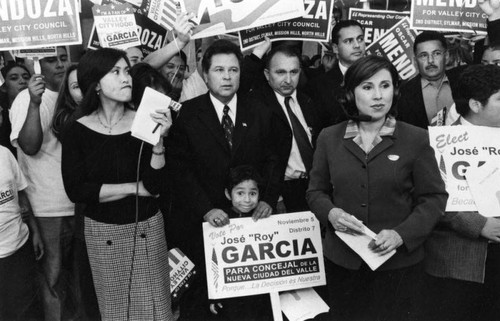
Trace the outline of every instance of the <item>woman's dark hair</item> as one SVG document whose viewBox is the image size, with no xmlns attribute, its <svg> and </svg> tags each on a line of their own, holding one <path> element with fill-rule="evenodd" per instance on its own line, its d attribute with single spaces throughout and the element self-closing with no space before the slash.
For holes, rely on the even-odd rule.
<svg viewBox="0 0 500 321">
<path fill-rule="evenodd" d="M 391 107 L 387 115 L 397 116 L 397 103 L 399 96 L 399 76 L 397 71 L 390 61 L 385 58 L 374 55 L 370 55 L 358 60 L 349 67 L 345 75 L 342 90 L 339 94 L 337 99 L 344 110 L 348 117 L 358 116 L 359 114 L 355 101 L 354 91 L 357 86 L 374 75 L 381 70 L 388 70 L 391 75 L 394 91 L 394 95 Z"/>
<path fill-rule="evenodd" d="M 252 180 L 256 182 L 259 187 L 262 183 L 262 179 L 259 173 L 253 166 L 249 165 L 241 165 L 230 169 L 229 173 L 226 179 L 225 187 L 228 191 L 230 193 L 235 186 L 243 182 L 248 180 Z"/>
<path fill-rule="evenodd" d="M 88 51 L 80 60 L 77 70 L 77 77 L 79 86 L 82 92 L 83 98 L 80 106 L 81 114 L 76 117 L 81 116 L 88 115 L 95 111 L 100 105 L 100 103 L 96 88 L 99 82 L 114 66 L 120 59 L 124 59 L 130 68 L 130 64 L 125 51 L 109 48 L 102 48 L 94 51 Z M 126 108 L 131 108 L 127 103 Z"/>
<path fill-rule="evenodd" d="M 56 103 L 55 111 L 53 116 L 51 128 L 55 136 L 60 140 L 61 138 L 60 136 L 65 126 L 75 120 L 76 113 L 75 113 L 78 107 L 77 103 L 74 100 L 70 93 L 68 82 L 69 75 L 74 71 L 77 70 L 78 64 L 71 64 L 67 69 L 59 91 L 59 94 Z"/>
<path fill-rule="evenodd" d="M 162 90 L 166 95 L 170 94 L 172 90 L 172 86 L 168 80 L 157 70 L 146 63 L 138 63 L 131 68 L 130 73 L 133 79 L 132 100 L 134 107 L 137 108 L 141 102 L 144 91 L 146 87 L 150 87 L 156 90 Z"/>
</svg>

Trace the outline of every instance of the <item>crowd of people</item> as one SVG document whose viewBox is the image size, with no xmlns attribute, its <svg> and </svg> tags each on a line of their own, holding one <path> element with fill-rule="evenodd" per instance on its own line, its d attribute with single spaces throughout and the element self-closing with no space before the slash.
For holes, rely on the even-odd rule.
<svg viewBox="0 0 500 321">
<path fill-rule="evenodd" d="M 0 320 L 273 320 L 269 296 L 260 295 L 211 301 L 208 297 L 202 222 L 221 228 L 238 216 L 263 220 L 275 213 L 312 211 L 321 223 L 327 285 L 316 289 L 331 308 L 329 313 L 316 317 L 325 320 L 498 320 L 500 312 L 500 220 L 485 217 L 476 212 L 446 212 L 447 193 L 427 133 L 428 126 L 454 125 L 500 127 L 500 7 L 497 0 L 479 1 L 488 18 L 488 38 L 476 46 L 472 62 L 449 69 L 450 51 L 443 33 L 425 30 L 416 37 L 413 49 L 418 75 L 402 84 L 395 67 L 386 58 L 366 55 L 363 26 L 355 20 L 339 20 L 333 28 L 331 44 L 335 59 L 315 57 L 317 70 L 309 71 L 297 43 L 265 41 L 245 57 L 231 40 L 214 40 L 202 53 L 199 65 L 190 75 L 184 48 L 192 39 L 191 14 L 179 14 L 175 25 L 176 39 L 144 58 L 139 48 L 90 50 L 76 63 L 69 63 L 67 48 L 58 47 L 56 56 L 40 59 L 41 74 L 33 74 L 32 69 L 21 62 L 8 62 L 1 71 L 4 81 L 0 93 Z M 146 86 L 184 103 L 179 111 L 158 105 L 150 116 L 160 132 L 159 142 L 153 146 L 131 136 L 131 127 Z M 171 300 L 168 249 L 178 247 L 194 262 L 199 273 L 177 303 Z M 378 234 L 369 248 L 383 255 L 395 250 L 396 254 L 374 272 L 335 233 L 363 234 L 366 227 Z"/>
</svg>

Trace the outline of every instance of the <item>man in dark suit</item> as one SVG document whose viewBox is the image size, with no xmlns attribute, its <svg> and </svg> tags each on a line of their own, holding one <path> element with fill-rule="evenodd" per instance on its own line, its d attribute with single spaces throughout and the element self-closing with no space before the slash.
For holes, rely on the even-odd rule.
<svg viewBox="0 0 500 321">
<path fill-rule="evenodd" d="M 268 136 L 270 115 L 268 111 L 249 106 L 242 97 L 236 94 L 239 87 L 241 53 L 237 46 L 227 41 L 220 40 L 206 50 L 202 62 L 203 76 L 209 90 L 207 94 L 199 96 L 185 103 L 169 135 L 169 152 L 168 165 L 172 175 L 173 191 L 172 211 L 169 223 L 170 229 L 168 236 L 169 240 L 184 251 L 186 255 L 194 261 L 198 271 L 198 280 L 184 296 L 181 302 L 181 316 L 183 320 L 204 320 L 209 318 L 205 271 L 202 231 L 202 223 L 207 222 L 215 226 L 223 226 L 229 222 L 228 215 L 221 209 L 229 208 L 230 204 L 224 193 L 225 180 L 230 168 L 244 164 L 252 165 L 260 171 L 266 182 L 261 190 L 261 199 L 253 215 L 254 219 L 266 218 L 270 215 L 278 197 L 277 192 L 280 179 L 277 169 L 277 158 L 270 147 L 270 140 Z"/>
<path fill-rule="evenodd" d="M 445 71 L 446 61 L 448 57 L 446 38 L 441 33 L 434 31 L 424 31 L 416 37 L 413 48 L 416 62 L 420 74 L 401 87 L 401 96 L 398 105 L 399 119 L 406 122 L 425 129 L 430 125 L 444 125 L 448 114 L 458 94 L 457 87 L 458 78 L 464 67 L 458 67 L 449 71 Z"/>
<path fill-rule="evenodd" d="M 366 46 L 364 40 L 364 32 L 360 23 L 355 20 L 344 20 L 337 23 L 332 30 L 332 47 L 333 51 L 337 56 L 338 60 L 334 65 L 332 69 L 318 77 L 310 79 L 306 87 L 306 92 L 309 96 L 314 98 L 320 108 L 319 113 L 323 122 L 323 127 L 338 123 L 347 119 L 340 105 L 337 100 L 337 96 L 343 82 L 345 72 L 352 64 L 360 58 L 365 56 L 365 52 Z"/>
<path fill-rule="evenodd" d="M 268 82 L 251 93 L 251 104 L 270 111 L 271 115 L 271 135 L 274 148 L 279 157 L 280 176 L 284 178 L 281 193 L 287 212 L 295 212 L 309 210 L 305 197 L 305 193 L 309 182 L 308 177 L 309 171 L 312 165 L 312 159 L 314 143 L 320 129 L 316 106 L 308 96 L 297 90 L 301 69 L 299 52 L 290 46 L 280 45 L 272 49 L 267 56 L 264 74 Z"/>
</svg>

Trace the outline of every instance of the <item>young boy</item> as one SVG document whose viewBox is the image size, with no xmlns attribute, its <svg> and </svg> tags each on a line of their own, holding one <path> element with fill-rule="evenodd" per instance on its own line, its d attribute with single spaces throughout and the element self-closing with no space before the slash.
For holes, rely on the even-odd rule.
<svg viewBox="0 0 500 321">
<path fill-rule="evenodd" d="M 22 314 L 27 310 L 35 295 L 35 259 L 40 259 L 44 252 L 42 243 L 36 222 L 26 195 L 23 190 L 27 187 L 27 183 L 13 155 L 7 148 L 0 146 L 0 320 L 18 320 L 23 319 Z M 27 241 L 31 230 L 31 242 Z"/>
<path fill-rule="evenodd" d="M 242 165 L 231 169 L 226 181 L 225 195 L 232 202 L 232 207 L 225 211 L 229 216 L 229 218 L 247 217 L 251 216 L 259 201 L 259 188 L 258 186 L 261 180 L 259 173 L 252 166 L 246 165 Z"/>
<path fill-rule="evenodd" d="M 261 178 L 256 169 L 248 165 L 241 165 L 231 169 L 227 178 L 226 183 L 225 195 L 231 201 L 232 205 L 230 209 L 224 209 L 224 212 L 228 214 L 229 218 L 251 217 L 259 201 L 259 185 Z M 272 320 L 272 310 L 270 304 L 270 299 L 268 295 L 255 295 L 251 296 L 223 299 L 224 300 L 214 301 L 210 304 L 210 311 L 217 316 L 217 320 L 231 321 L 234 320 L 256 321 L 267 320 Z"/>
</svg>

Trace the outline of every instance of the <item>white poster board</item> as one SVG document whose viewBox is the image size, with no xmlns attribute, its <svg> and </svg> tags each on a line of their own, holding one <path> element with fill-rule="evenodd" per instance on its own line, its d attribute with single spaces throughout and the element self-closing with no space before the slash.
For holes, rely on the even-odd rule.
<svg viewBox="0 0 500 321">
<path fill-rule="evenodd" d="M 210 299 L 217 299 L 252 295 L 318 286 L 326 284 L 319 222 L 311 212 L 298 212 L 300 213 L 278 214 L 254 222 L 251 217 L 247 218 L 231 219 L 230 224 L 219 228 L 214 227 L 207 223 L 203 223 L 203 229 L 208 290 Z"/>
<path fill-rule="evenodd" d="M 446 189 L 449 194 L 446 211 L 478 211 L 466 180 L 466 172 L 469 167 L 477 167 L 489 161 L 494 161 L 500 159 L 500 128 L 495 128 L 479 126 L 440 126 L 438 127 L 429 127 L 429 131 L 430 143 L 434 150 L 436 158 L 443 180 L 446 184 Z"/>
</svg>

